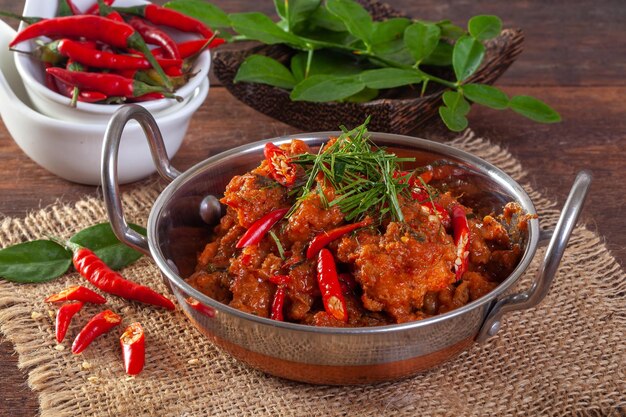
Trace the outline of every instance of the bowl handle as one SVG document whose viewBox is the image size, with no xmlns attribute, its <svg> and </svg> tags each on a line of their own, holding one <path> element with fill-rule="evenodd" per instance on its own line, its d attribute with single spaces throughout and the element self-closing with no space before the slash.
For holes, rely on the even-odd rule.
<svg viewBox="0 0 626 417">
<path fill-rule="evenodd" d="M 101 179 L 103 187 L 103 195 L 112 229 L 120 241 L 145 254 L 150 255 L 148 240 L 143 236 L 129 227 L 124 215 L 120 194 L 118 180 L 118 154 L 121 137 L 126 124 L 131 120 L 137 121 L 141 127 L 148 141 L 153 159 L 159 174 L 168 181 L 174 180 L 181 173 L 171 166 L 171 165 L 161 133 L 153 116 L 144 108 L 138 105 L 130 104 L 123 106 L 114 113 L 107 126 L 102 151 L 102 174 Z"/>
<path fill-rule="evenodd" d="M 543 261 L 538 270 L 534 282 L 527 291 L 507 296 L 497 301 L 488 314 L 476 338 L 477 342 L 483 342 L 497 333 L 501 326 L 502 317 L 505 313 L 513 311 L 527 309 L 535 306 L 542 301 L 548 292 L 558 268 L 573 229 L 581 212 L 592 178 L 591 172 L 582 171 L 578 173 L 546 250 Z"/>
</svg>

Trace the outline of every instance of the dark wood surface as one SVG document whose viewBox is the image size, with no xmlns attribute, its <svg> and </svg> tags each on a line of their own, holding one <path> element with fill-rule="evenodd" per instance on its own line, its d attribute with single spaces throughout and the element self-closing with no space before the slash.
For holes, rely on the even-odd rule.
<svg viewBox="0 0 626 417">
<path fill-rule="evenodd" d="M 606 246 L 623 266 L 626 261 L 626 223 L 621 216 L 626 194 L 626 98 L 626 8 L 621 0 L 592 2 L 581 0 L 529 1 L 467 0 L 395 0 L 390 2 L 396 8 L 405 10 L 412 16 L 430 20 L 448 18 L 461 25 L 475 14 L 497 14 L 504 20 L 505 26 L 523 28 L 525 35 L 524 52 L 497 84 L 511 94 L 529 94 L 547 101 L 561 113 L 564 122 L 553 125 L 538 125 L 512 113 L 475 108 L 470 115 L 470 125 L 478 134 L 506 147 L 518 158 L 529 173 L 534 187 L 562 204 L 576 172 L 587 168 L 594 173 L 594 182 L 583 216 L 585 223 L 605 238 Z M 194 117 L 184 142 L 173 162 L 181 171 L 207 157 L 228 148 L 259 139 L 297 132 L 295 129 L 260 114 L 237 101 L 222 87 L 212 84 L 208 99 Z M 69 183 L 48 173 L 25 156 L 12 140 L 4 125 L 0 124 L 0 217 L 20 217 L 31 211 L 58 202 L 70 203 L 89 195 L 99 195 L 99 188 Z M 26 373 L 17 369 L 17 359 L 10 342 L 0 342 L 0 416 L 32 416 L 38 413 L 37 396 L 26 385 Z M 229 12 L 258 10 L 270 13 L 272 1 L 220 0 L 213 2 Z M 415 132 L 415 136 L 443 140 L 451 135 L 438 123 L 426 129 Z M 10 0 L 0 0 L 0 9 L 19 12 L 23 4 Z M 131 185 L 123 188 L 129 190 L 139 185 Z"/>
</svg>

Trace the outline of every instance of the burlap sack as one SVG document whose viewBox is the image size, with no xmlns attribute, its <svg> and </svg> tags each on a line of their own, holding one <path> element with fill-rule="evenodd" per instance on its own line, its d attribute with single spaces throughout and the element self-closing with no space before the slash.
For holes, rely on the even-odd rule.
<svg viewBox="0 0 626 417">
<path fill-rule="evenodd" d="M 73 336 L 90 316 L 101 309 L 97 306 L 87 306 L 73 322 L 66 339 L 60 347 L 54 340 L 54 308 L 42 302 L 44 297 L 82 280 L 75 272 L 47 284 L 23 285 L 0 281 L 0 330 L 15 345 L 20 367 L 28 371 L 28 384 L 39 395 L 41 416 L 244 416 L 308 416 L 331 415 L 359 416 L 472 415 L 562 415 L 566 414 L 623 415 L 626 411 L 626 350 L 623 343 L 626 326 L 626 277 L 599 237 L 580 225 L 574 232 L 552 289 L 542 304 L 534 309 L 508 315 L 502 330 L 485 344 L 475 345 L 455 359 L 437 368 L 398 382 L 366 386 L 335 387 L 306 385 L 270 377 L 244 366 L 217 349 L 193 328 L 182 314 L 155 309 L 109 297 L 109 308 L 124 315 L 124 325 L 138 319 L 143 323 L 147 336 L 147 365 L 139 377 L 127 377 L 123 370 L 117 338 L 120 332 L 114 332 L 96 341 L 81 355 L 71 355 L 69 348 Z M 101 200 L 88 198 L 72 206 L 56 205 L 34 213 L 23 219 L 4 219 L 0 226 L 0 247 L 52 234 L 66 237 L 87 226 L 107 220 Z M 509 153 L 470 133 L 452 142 L 454 146 L 472 152 L 502 168 L 524 185 L 524 170 Z M 135 222 L 144 224 L 158 188 L 154 183 L 125 196 L 126 212 Z M 166 292 L 159 273 L 149 259 L 143 259 L 123 272 L 129 278 Z M 543 228 L 553 227 L 559 215 L 555 205 L 525 184 L 539 211 Z M 536 261 L 517 288 L 526 288 L 537 266 Z"/>
</svg>

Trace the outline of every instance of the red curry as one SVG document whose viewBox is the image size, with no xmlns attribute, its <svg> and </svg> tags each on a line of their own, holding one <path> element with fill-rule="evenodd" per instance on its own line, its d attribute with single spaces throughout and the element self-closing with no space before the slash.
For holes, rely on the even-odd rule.
<svg viewBox="0 0 626 417">
<path fill-rule="evenodd" d="M 501 215 L 478 216 L 473 209 L 460 203 L 460 198 L 448 184 L 459 171 L 454 165 L 443 163 L 402 172 L 401 165 L 408 161 L 376 147 L 367 138 L 365 128 L 361 127 L 329 141 L 319 152 L 313 154 L 304 142 L 297 140 L 279 147 L 272 144 L 266 146 L 265 159 L 256 169 L 231 179 L 221 201 L 227 208 L 211 240 L 199 256 L 196 271 L 189 279 L 191 285 L 214 299 L 243 311 L 263 317 L 316 326 L 375 326 L 418 320 L 458 308 L 488 293 L 512 272 L 522 256 L 521 245 L 506 232 L 515 218 L 517 230 L 524 231 L 527 218 L 516 204 L 508 203 Z"/>
</svg>

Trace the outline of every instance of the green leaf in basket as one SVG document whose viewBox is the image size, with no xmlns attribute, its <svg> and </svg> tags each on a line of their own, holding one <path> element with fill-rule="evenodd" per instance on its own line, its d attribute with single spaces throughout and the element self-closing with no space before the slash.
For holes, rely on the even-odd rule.
<svg viewBox="0 0 626 417">
<path fill-rule="evenodd" d="M 470 36 L 462 36 L 455 44 L 452 57 L 453 68 L 457 79 L 460 82 L 466 79 L 476 71 L 480 65 L 484 57 L 485 51 L 485 47 L 481 42 Z"/>
<path fill-rule="evenodd" d="M 514 96 L 509 102 L 509 107 L 514 111 L 532 120 L 542 123 L 554 123 L 562 121 L 559 113 L 542 101 L 532 97 L 520 95 L 521 96 Z"/>
<path fill-rule="evenodd" d="M 318 9 L 321 3 L 321 0 L 274 0 L 275 7 L 277 12 L 282 19 L 287 22 L 287 26 L 290 31 L 293 32 L 302 24 L 307 21 L 312 14 Z"/>
<path fill-rule="evenodd" d="M 308 78 L 297 84 L 291 93 L 291 100 L 298 101 L 322 102 L 342 100 L 361 92 L 365 88 L 365 84 L 357 76 L 337 77 L 326 75 L 316 75 Z"/>
<path fill-rule="evenodd" d="M 309 22 L 312 27 L 334 32 L 347 32 L 347 29 L 345 25 L 342 20 L 333 14 L 325 7 L 320 7 L 311 14 L 309 18 Z"/>
<path fill-rule="evenodd" d="M 248 12 L 246 13 L 234 13 L 229 15 L 232 26 L 237 32 L 250 40 L 256 40 L 270 45 L 284 43 L 291 45 L 295 47 L 302 48 L 306 46 L 305 41 L 293 34 L 285 31 L 275 23 L 267 16 L 258 12 Z"/>
<path fill-rule="evenodd" d="M 458 26 L 453 24 L 450 20 L 442 20 L 436 23 L 440 28 L 441 30 L 441 37 L 453 40 L 456 40 L 467 33 L 464 29 Z"/>
<path fill-rule="evenodd" d="M 90 249 L 112 269 L 117 270 L 122 268 L 134 262 L 140 258 L 142 254 L 119 241 L 112 230 L 109 223 L 102 223 L 84 229 L 72 236 L 70 241 Z M 144 235 L 146 234 L 146 230 L 141 226 L 130 224 L 129 226 L 134 230 Z"/>
<path fill-rule="evenodd" d="M 451 130 L 457 132 L 464 130 L 468 126 L 468 122 L 467 118 L 463 115 L 459 113 L 454 111 L 448 107 L 443 106 L 439 108 L 439 113 L 441 118 L 447 127 Z"/>
<path fill-rule="evenodd" d="M 437 25 L 429 23 L 416 22 L 406 28 L 404 34 L 404 40 L 405 44 L 412 55 L 416 62 L 420 63 L 425 58 L 433 52 L 439 41 L 441 30 Z"/>
<path fill-rule="evenodd" d="M 445 41 L 440 40 L 435 48 L 421 63 L 425 65 L 444 66 L 450 66 L 452 63 L 453 46 Z"/>
<path fill-rule="evenodd" d="M 352 0 L 327 0 L 326 4 L 326 8 L 343 22 L 349 32 L 357 38 L 369 45 L 374 27 L 372 18 L 368 12 L 359 4 Z"/>
<path fill-rule="evenodd" d="M 378 96 L 379 90 L 368 88 L 367 87 L 359 92 L 351 96 L 344 99 L 343 101 L 347 102 L 358 103 L 362 103 L 367 102 L 373 100 Z M 337 169 L 337 163 L 334 168 Z"/>
<path fill-rule="evenodd" d="M 284 65 L 272 58 L 261 55 L 251 55 L 241 64 L 235 77 L 234 82 L 252 82 L 266 84 L 280 88 L 291 89 L 295 86 L 296 82 L 294 77 L 290 71 Z"/>
<path fill-rule="evenodd" d="M 415 70 L 388 68 L 383 68 L 379 69 L 376 69 L 364 71 L 359 75 L 360 80 L 369 88 L 378 89 L 385 89 L 398 87 L 413 84 L 418 84 L 423 81 L 423 77 L 419 71 Z"/>
<path fill-rule="evenodd" d="M 390 42 L 394 40 L 398 40 L 403 38 L 405 30 L 412 22 L 406 18 L 392 18 L 384 21 L 373 23 L 373 30 L 371 40 L 372 44 L 380 44 Z"/>
<path fill-rule="evenodd" d="M 443 101 L 445 105 L 439 108 L 439 113 L 442 119 L 448 128 L 453 131 L 460 131 L 466 128 L 468 124 L 468 120 L 465 116 L 470 112 L 470 105 L 465 99 L 462 94 L 456 91 L 446 91 L 443 95 Z"/>
<path fill-rule="evenodd" d="M 502 29 L 502 20 L 496 16 L 490 15 L 479 15 L 471 18 L 468 23 L 468 29 L 471 36 L 480 41 L 491 39 L 499 35 Z"/>
<path fill-rule="evenodd" d="M 508 96 L 502 91 L 497 88 L 483 84 L 468 84 L 463 86 L 463 92 L 465 97 L 474 102 L 491 108 L 500 110 L 508 108 L 509 101 Z"/>
<path fill-rule="evenodd" d="M 22 283 L 34 283 L 48 281 L 63 275 L 68 269 L 72 261 L 72 256 L 70 252 L 57 243 L 47 240 L 36 240 L 29 242 L 15 245 L 0 250 L 0 277 L 10 281 Z"/>
</svg>

